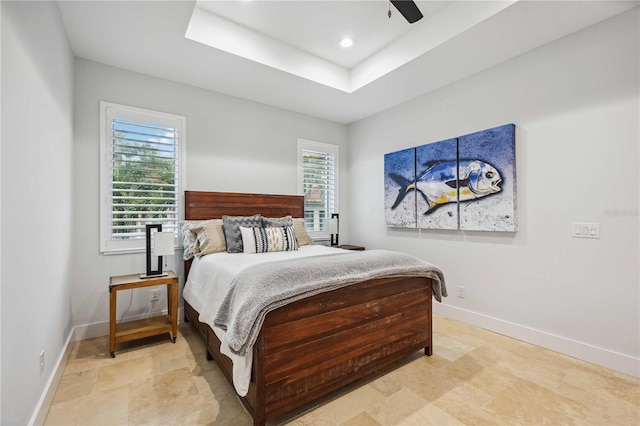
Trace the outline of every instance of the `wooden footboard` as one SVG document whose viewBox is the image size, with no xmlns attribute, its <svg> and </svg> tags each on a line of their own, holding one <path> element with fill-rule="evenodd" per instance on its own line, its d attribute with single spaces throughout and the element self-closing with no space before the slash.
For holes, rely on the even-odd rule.
<svg viewBox="0 0 640 426">
<path fill-rule="evenodd" d="M 432 352 L 432 333 L 431 324 L 432 302 L 431 279 L 408 277 L 367 281 L 295 302 L 273 311 L 267 315 L 255 346 L 252 379 L 248 394 L 242 401 L 257 425 L 261 425 L 376 371 L 422 348 L 429 356 Z M 189 319 L 200 331 L 207 344 L 208 354 L 218 362 L 228 379 L 232 384 L 232 362 L 219 352 L 219 341 L 211 329 L 198 321 L 198 314 L 185 302 L 185 310 Z"/>
</svg>

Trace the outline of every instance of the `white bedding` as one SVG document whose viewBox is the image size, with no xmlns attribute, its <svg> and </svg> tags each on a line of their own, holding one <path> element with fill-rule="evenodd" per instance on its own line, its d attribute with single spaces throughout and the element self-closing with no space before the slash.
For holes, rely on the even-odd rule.
<svg viewBox="0 0 640 426">
<path fill-rule="evenodd" d="M 226 342 L 225 331 L 213 325 L 214 319 L 234 277 L 243 269 L 260 263 L 334 253 L 345 250 L 319 245 L 305 245 L 294 251 L 261 253 L 257 254 L 231 253 L 214 253 L 193 260 L 186 285 L 183 292 L 184 299 L 195 309 L 200 313 L 199 320 L 212 328 L 221 343 L 220 351 L 233 361 L 233 380 L 236 391 L 240 396 L 245 396 L 248 391 L 251 376 L 252 356 L 252 351 L 248 351 L 247 356 L 243 357 L 231 353 Z"/>
</svg>

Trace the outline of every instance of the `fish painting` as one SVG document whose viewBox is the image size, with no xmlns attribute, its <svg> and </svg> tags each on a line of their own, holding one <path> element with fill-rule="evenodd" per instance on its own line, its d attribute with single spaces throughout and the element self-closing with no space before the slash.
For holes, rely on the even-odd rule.
<svg viewBox="0 0 640 426">
<path fill-rule="evenodd" d="M 445 230 L 517 232 L 515 124 L 506 124 L 476 132 L 424 144 L 384 154 L 384 204 L 385 226 L 392 227 Z"/>
<path fill-rule="evenodd" d="M 492 165 L 478 159 L 461 160 L 439 161 L 429 162 L 424 164 L 427 168 L 416 178 L 415 182 L 395 173 L 389 173 L 389 177 L 395 181 L 400 187 L 396 200 L 390 209 L 394 209 L 400 204 L 407 194 L 413 190 L 417 191 L 425 200 L 428 207 L 424 214 L 428 215 L 432 213 L 438 208 L 446 204 L 451 203 L 470 201 L 497 193 L 501 191 L 502 178 L 500 172 Z"/>
</svg>

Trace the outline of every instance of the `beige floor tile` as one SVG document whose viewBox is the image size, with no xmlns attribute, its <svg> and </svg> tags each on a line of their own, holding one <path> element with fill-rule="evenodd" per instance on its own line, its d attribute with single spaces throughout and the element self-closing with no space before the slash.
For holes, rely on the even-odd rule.
<svg viewBox="0 0 640 426">
<path fill-rule="evenodd" d="M 98 392 L 120 387 L 127 386 L 132 383 L 138 382 L 147 378 L 155 374 L 153 367 L 154 367 L 153 358 L 149 356 L 141 356 L 137 358 L 114 360 L 113 364 L 98 368 L 96 384 L 95 388 Z"/>
<path fill-rule="evenodd" d="M 254 424 L 248 413 L 244 410 L 239 401 L 234 404 L 232 403 L 225 404 L 220 407 L 207 406 L 201 410 L 189 413 L 184 413 L 184 417 L 180 423 L 184 425 L 202 425 L 231 426 L 250 426 Z"/>
<path fill-rule="evenodd" d="M 483 407 L 494 398 L 492 396 L 477 387 L 465 382 L 459 385 L 443 396 L 436 401 L 448 395 L 459 398 L 459 399 L 465 401 L 469 405 L 479 408 Z"/>
<path fill-rule="evenodd" d="M 562 383 L 572 385 L 577 388 L 593 390 L 597 388 L 599 396 L 606 392 L 612 396 L 622 399 L 632 404 L 640 406 L 640 392 L 639 379 L 619 374 L 615 374 L 610 370 L 590 364 L 584 363 L 579 363 L 567 373 Z"/>
<path fill-rule="evenodd" d="M 432 354 L 434 355 L 428 356 L 424 356 L 424 359 L 427 364 L 435 368 L 443 368 L 451 364 L 451 363 L 452 362 L 445 358 L 440 356 L 436 353 Z"/>
<path fill-rule="evenodd" d="M 590 407 L 589 413 L 584 424 L 595 425 L 637 426 L 640 425 L 640 406 L 629 403 L 616 398 L 605 396 L 600 399 L 598 403 Z"/>
<path fill-rule="evenodd" d="M 108 337 L 98 337 L 100 338 L 89 339 L 75 342 L 70 355 L 67 365 L 63 374 L 67 375 L 76 373 L 82 371 L 92 370 L 107 364 L 111 358 L 108 354 Z"/>
<path fill-rule="evenodd" d="M 187 367 L 163 373 L 157 374 L 142 380 L 129 383 L 129 424 L 179 424 L 185 413 L 203 409 L 204 402 L 198 391 L 191 373 Z"/>
<path fill-rule="evenodd" d="M 380 426 L 380 424 L 367 413 L 362 413 L 345 422 L 340 426 Z"/>
<path fill-rule="evenodd" d="M 236 393 L 232 386 L 230 386 L 226 378 L 220 370 L 216 368 L 216 369 L 205 371 L 201 373 L 197 373 L 193 368 L 191 371 L 196 386 L 200 395 L 207 400 L 220 402 L 236 398 Z"/>
<path fill-rule="evenodd" d="M 66 401 L 78 398 L 92 393 L 94 389 L 97 378 L 97 370 L 93 369 L 71 374 L 63 375 L 60 381 L 59 388 L 55 395 L 54 402 Z"/>
<path fill-rule="evenodd" d="M 472 379 L 476 375 L 482 372 L 487 366 L 470 354 L 467 354 L 459 358 L 449 365 L 443 368 L 442 371 L 449 377 L 457 379 L 459 381 L 467 381 Z"/>
<path fill-rule="evenodd" d="M 454 417 L 439 408 L 433 404 L 428 404 L 409 416 L 400 424 L 404 425 L 427 426 L 442 426 L 444 425 L 451 426 L 464 425 Z"/>
<path fill-rule="evenodd" d="M 557 393 L 581 402 L 590 408 L 586 423 L 597 425 L 640 425 L 640 397 L 638 393 L 640 388 L 637 383 L 637 379 L 616 374 L 604 368 L 583 363 L 579 365 L 567 374 L 565 378 L 556 390 Z"/>
<path fill-rule="evenodd" d="M 556 388 L 564 379 L 568 372 L 572 370 L 576 364 L 576 360 L 566 356 L 531 345 L 524 345 L 512 351 L 511 356 L 500 359 L 496 364 L 508 370 L 513 374 L 521 378 L 552 390 Z"/>
<path fill-rule="evenodd" d="M 451 374 L 448 370 L 435 368 L 428 364 L 429 363 L 420 359 L 389 373 L 389 376 L 427 401 L 433 401 L 448 392 L 459 384 L 461 381 Z"/>
<path fill-rule="evenodd" d="M 340 424 L 336 418 L 331 411 L 324 409 L 325 406 L 320 406 L 315 409 L 308 412 L 296 418 L 290 422 L 285 423 L 289 425 L 306 426 L 322 425 L 329 426 L 337 426 Z"/>
<path fill-rule="evenodd" d="M 450 319 L 434 315 L 434 328 L 436 332 L 435 353 L 430 357 L 418 352 L 370 377 L 272 422 L 268 426 L 391 425 L 508 425 L 527 424 L 640 425 L 640 381 L 636 379 Z M 47 425 L 149 424 L 222 425 L 251 425 L 252 421 L 216 363 L 206 360 L 205 346 L 198 332 L 186 324 L 181 324 L 178 338 L 175 344 L 165 335 L 118 345 L 115 359 L 108 356 L 108 338 L 103 337 L 75 343 L 46 420 Z"/>
<path fill-rule="evenodd" d="M 435 400 L 432 404 L 456 419 L 459 422 L 466 425 L 501 425 L 508 426 L 510 423 L 504 423 L 486 411 L 481 407 L 477 405 L 477 401 L 472 401 L 465 397 L 465 392 L 457 392 L 458 387 L 452 391 Z"/>
<path fill-rule="evenodd" d="M 636 426 L 640 425 L 640 404 L 634 404 L 618 398 L 607 392 L 599 392 L 597 388 L 592 388 L 576 387 L 572 385 L 562 384 L 557 390 L 558 394 L 562 395 L 585 404 L 590 409 L 584 424 L 597 425 L 631 425 Z"/>
<path fill-rule="evenodd" d="M 45 425 L 120 425 L 127 424 L 128 420 L 129 390 L 125 386 L 117 389 L 108 390 L 104 392 L 96 392 L 92 393 L 66 401 L 54 402 L 51 407 L 45 421 Z"/>
<path fill-rule="evenodd" d="M 502 367 L 496 365 L 492 365 L 484 368 L 470 379 L 467 383 L 490 395 L 495 396 L 502 392 L 516 380 L 517 376 L 510 371 Z"/>
<path fill-rule="evenodd" d="M 450 361 L 455 361 L 473 350 L 476 346 L 471 345 L 455 337 L 440 333 L 433 332 L 433 337 L 434 353 Z"/>
<path fill-rule="evenodd" d="M 397 381 L 387 374 L 386 375 L 379 377 L 370 383 L 370 387 L 371 386 L 383 395 L 387 397 L 401 390 L 403 386 Z"/>
<path fill-rule="evenodd" d="M 424 399 L 410 390 L 404 388 L 389 397 L 371 407 L 367 413 L 381 425 L 405 425 L 414 414 L 426 406 L 429 403 Z"/>
<path fill-rule="evenodd" d="M 497 364 L 500 360 L 506 358 L 514 356 L 507 350 L 484 343 L 486 344 L 478 346 L 468 353 L 466 355 L 475 359 L 479 362 L 486 365 L 493 365 Z"/>
<path fill-rule="evenodd" d="M 589 411 L 586 405 L 574 400 L 556 393 L 546 388 L 522 379 L 518 379 L 484 407 L 491 415 L 508 424 L 519 425 L 554 425 L 583 424 Z"/>
<path fill-rule="evenodd" d="M 322 422 L 329 424 L 340 425 L 359 415 L 370 407 L 381 403 L 386 400 L 385 396 L 373 387 L 367 384 L 362 386 L 323 405 L 313 412 L 302 417 L 308 420 L 313 419 L 313 423 L 308 424 L 323 424 Z"/>
</svg>

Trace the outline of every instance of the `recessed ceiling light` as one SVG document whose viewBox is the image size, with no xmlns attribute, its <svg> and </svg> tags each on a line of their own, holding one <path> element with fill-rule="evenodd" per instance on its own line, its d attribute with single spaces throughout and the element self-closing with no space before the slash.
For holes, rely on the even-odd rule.
<svg viewBox="0 0 640 426">
<path fill-rule="evenodd" d="M 352 39 L 348 37 L 343 37 L 345 38 L 341 39 L 339 43 L 341 47 L 346 48 L 350 47 L 353 45 L 353 41 Z"/>
</svg>

